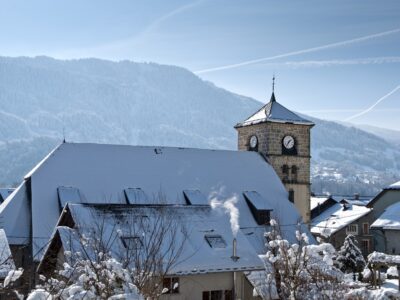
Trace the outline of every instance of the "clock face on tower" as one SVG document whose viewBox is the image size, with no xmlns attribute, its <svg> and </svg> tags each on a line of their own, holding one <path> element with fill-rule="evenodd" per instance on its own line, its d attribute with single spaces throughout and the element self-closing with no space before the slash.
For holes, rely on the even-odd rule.
<svg viewBox="0 0 400 300">
<path fill-rule="evenodd" d="M 255 149 L 257 147 L 258 141 L 257 137 L 254 135 L 250 137 L 250 148 Z"/>
<path fill-rule="evenodd" d="M 293 137 L 289 135 L 288 135 L 284 137 L 282 142 L 285 149 L 290 150 L 292 150 L 293 149 L 295 145 L 295 141 Z"/>
</svg>

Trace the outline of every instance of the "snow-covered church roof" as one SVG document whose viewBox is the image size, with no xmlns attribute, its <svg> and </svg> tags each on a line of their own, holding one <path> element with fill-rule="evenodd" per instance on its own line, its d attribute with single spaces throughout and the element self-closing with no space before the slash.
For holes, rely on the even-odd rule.
<svg viewBox="0 0 400 300">
<path fill-rule="evenodd" d="M 210 206 L 194 205 L 180 205 L 174 206 L 156 205 L 152 206 L 140 205 L 118 204 L 108 205 L 106 210 L 103 205 L 95 204 L 68 204 L 59 221 L 56 232 L 59 236 L 64 251 L 82 252 L 79 248 L 84 247 L 79 241 L 79 236 L 91 237 L 93 230 L 101 233 L 103 237 L 96 236 L 96 240 L 100 239 L 104 241 L 114 240 L 107 250 L 117 258 L 126 254 L 127 249 L 124 239 L 135 238 L 140 239 L 145 252 L 150 250 L 145 247 L 155 242 L 160 243 L 159 254 L 168 257 L 169 250 L 180 254 L 175 262 L 168 271 L 169 275 L 183 275 L 240 271 L 264 270 L 264 264 L 247 238 L 240 230 L 234 235 L 231 229 L 230 217 L 222 212 L 213 210 Z M 170 225 L 172 231 L 164 231 L 160 240 L 152 241 L 150 234 L 146 235 L 145 230 L 150 232 L 157 237 L 161 231 L 152 226 Z M 70 229 L 64 227 L 63 221 L 72 219 L 75 226 Z M 236 255 L 239 259 L 233 259 L 233 238 L 236 238 Z M 61 244 L 56 241 L 49 248 L 47 253 L 54 251 L 53 247 Z M 146 222 L 141 226 L 137 219 L 145 216 Z M 177 221 L 167 221 L 172 218 Z"/>
<path fill-rule="evenodd" d="M 314 123 L 302 117 L 291 111 L 276 101 L 274 93 L 273 92 L 270 101 L 259 110 L 244 121 L 239 123 L 235 126 L 236 128 L 261 123 L 267 122 L 288 123 L 298 124 L 305 125 L 313 126 Z"/>
<path fill-rule="evenodd" d="M 264 226 L 259 226 L 255 220 L 243 195 L 244 191 L 255 191 L 273 208 L 272 216 L 282 224 L 296 224 L 300 217 L 293 204 L 289 202 L 287 192 L 273 169 L 260 154 L 255 152 L 193 149 L 182 148 L 133 146 L 81 143 L 63 143 L 56 148 L 27 175 L 23 183 L 0 206 L 0 216 L 5 230 L 11 244 L 28 244 L 31 231 L 33 236 L 33 253 L 35 260 L 39 260 L 56 224 L 62 209 L 66 202 L 75 203 L 128 203 L 136 201 L 150 204 L 159 203 L 161 197 L 165 204 L 185 204 L 192 203 L 208 205 L 213 198 L 222 201 L 237 195 L 236 205 L 240 213 L 239 224 L 242 231 L 249 234 L 249 238 L 257 250 L 262 252 Z M 290 226 L 282 226 L 283 235 L 289 239 L 294 238 L 294 228 Z"/>
</svg>

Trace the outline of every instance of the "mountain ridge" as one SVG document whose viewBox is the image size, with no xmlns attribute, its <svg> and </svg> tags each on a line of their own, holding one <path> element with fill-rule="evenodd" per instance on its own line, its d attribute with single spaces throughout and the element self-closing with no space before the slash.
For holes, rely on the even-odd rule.
<svg viewBox="0 0 400 300">
<path fill-rule="evenodd" d="M 236 150 L 237 136 L 233 126 L 258 110 L 264 104 L 249 97 L 234 94 L 200 78 L 184 68 L 153 63 L 139 63 L 128 61 L 114 62 L 96 59 L 58 60 L 48 57 L 0 58 L 0 164 L 4 166 L 0 172 L 0 183 L 4 185 L 15 184 L 36 163 L 65 137 L 67 141 L 170 146 Z M 364 189 L 366 193 L 376 192 L 380 187 L 386 185 L 400 173 L 400 154 L 392 143 L 361 130 L 306 116 L 317 124 L 312 131 L 312 155 L 313 187 L 317 193 L 354 193 Z M 342 179 L 335 181 L 325 173 L 340 174 Z M 358 144 L 367 145 L 362 152 Z M 366 182 L 369 177 L 374 179 Z"/>
</svg>

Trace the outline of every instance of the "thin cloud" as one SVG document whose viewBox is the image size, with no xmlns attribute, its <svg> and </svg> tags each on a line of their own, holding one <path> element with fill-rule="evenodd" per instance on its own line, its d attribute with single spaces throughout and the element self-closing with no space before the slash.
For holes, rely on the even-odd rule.
<svg viewBox="0 0 400 300">
<path fill-rule="evenodd" d="M 321 113 L 359 113 L 363 111 L 362 109 L 322 109 L 318 110 L 300 110 L 299 112 L 304 114 Z M 378 112 L 396 112 L 400 111 L 400 109 L 396 109 L 390 108 L 392 109 L 376 109 L 373 111 Z"/>
<path fill-rule="evenodd" d="M 219 71 L 223 70 L 232 69 L 240 67 L 259 63 L 278 59 L 288 57 L 324 50 L 337 47 L 344 46 L 356 43 L 373 39 L 389 35 L 395 34 L 400 32 L 400 28 L 395 29 L 370 35 L 343 41 L 329 44 L 325 45 L 301 50 L 282 54 L 268 57 L 245 61 L 238 63 L 215 67 L 201 70 L 193 72 L 196 74 L 201 74 Z"/>
<path fill-rule="evenodd" d="M 180 14 L 201 4 L 207 0 L 199 0 L 178 7 L 170 11 L 165 14 L 154 20 L 147 26 L 141 31 L 135 35 L 122 39 L 113 41 L 109 43 L 102 44 L 92 47 L 87 48 L 69 49 L 60 52 L 53 56 L 62 57 L 60 58 L 73 56 L 82 57 L 81 52 L 90 53 L 90 57 L 94 55 L 92 54 L 104 51 L 112 52 L 119 49 L 124 48 L 130 48 L 144 41 L 148 36 L 159 28 L 163 23 L 172 18 Z"/>
<path fill-rule="evenodd" d="M 388 93 L 380 98 L 372 105 L 366 109 L 360 112 L 345 119 L 344 121 L 349 121 L 359 117 L 366 114 L 372 110 L 380 103 L 389 97 L 400 89 L 400 85 L 399 85 L 396 87 Z"/>
<path fill-rule="evenodd" d="M 346 59 L 330 60 L 319 60 L 297 61 L 288 61 L 280 63 L 268 63 L 262 65 L 266 65 L 276 67 L 302 68 L 311 68 L 326 67 L 348 65 L 364 65 L 377 64 L 396 63 L 400 63 L 400 57 L 373 57 L 369 58 Z"/>
<path fill-rule="evenodd" d="M 180 14 L 185 11 L 193 8 L 198 5 L 199 5 L 205 1 L 206 0 L 199 0 L 194 2 L 193 2 L 179 7 L 167 13 L 160 17 L 155 20 L 140 33 L 138 37 L 134 37 L 137 38 L 141 38 L 147 35 L 159 27 L 163 23 L 169 19 L 175 16 Z"/>
</svg>

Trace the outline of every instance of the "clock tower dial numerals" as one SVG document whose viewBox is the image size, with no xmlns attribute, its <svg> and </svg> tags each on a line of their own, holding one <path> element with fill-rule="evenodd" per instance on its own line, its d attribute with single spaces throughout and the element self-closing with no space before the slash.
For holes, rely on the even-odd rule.
<svg viewBox="0 0 400 300">
<path fill-rule="evenodd" d="M 283 145 L 286 149 L 291 150 L 295 145 L 295 141 L 293 137 L 289 135 L 288 135 L 284 137 L 283 141 Z"/>
</svg>

